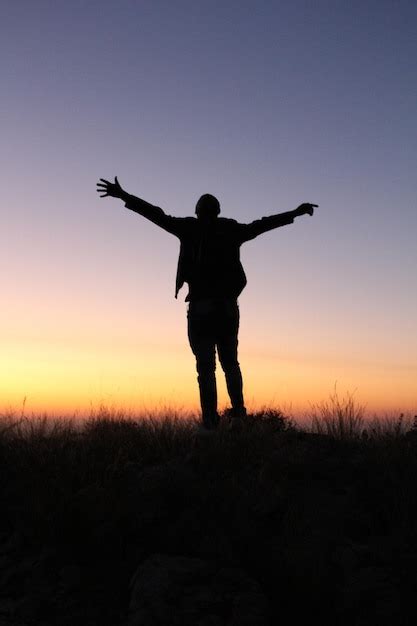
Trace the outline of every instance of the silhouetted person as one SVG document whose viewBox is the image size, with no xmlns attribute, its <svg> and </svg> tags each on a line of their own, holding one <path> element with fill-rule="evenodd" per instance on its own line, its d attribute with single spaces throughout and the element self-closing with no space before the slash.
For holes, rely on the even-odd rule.
<svg viewBox="0 0 417 626">
<path fill-rule="evenodd" d="M 114 184 L 102 178 L 96 187 L 101 197 L 110 196 L 122 199 L 126 207 L 148 219 L 165 230 L 178 237 L 181 242 L 176 281 L 175 298 L 185 281 L 190 289 L 185 300 L 189 303 L 188 312 L 188 334 L 190 345 L 196 359 L 203 425 L 208 429 L 216 428 L 219 421 L 215 372 L 215 359 L 216 347 L 221 365 L 224 371 L 232 408 L 230 412 L 231 417 L 239 420 L 246 415 L 242 387 L 242 376 L 237 357 L 239 318 L 239 310 L 237 300 L 247 281 L 240 259 L 240 245 L 271 229 L 293 223 L 295 217 L 306 214 L 313 215 L 315 204 L 303 203 L 295 210 L 260 219 L 248 224 L 242 224 L 233 219 L 219 217 L 220 211 L 219 201 L 212 195 L 206 193 L 198 200 L 195 211 L 197 218 L 191 217 L 180 218 L 166 215 L 162 209 L 123 191 L 116 177 Z"/>
</svg>

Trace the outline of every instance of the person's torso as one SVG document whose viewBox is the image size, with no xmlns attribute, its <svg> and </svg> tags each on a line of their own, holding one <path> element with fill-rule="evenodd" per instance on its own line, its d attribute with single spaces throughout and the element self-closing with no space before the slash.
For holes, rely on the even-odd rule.
<svg viewBox="0 0 417 626">
<path fill-rule="evenodd" d="M 187 282 L 189 286 L 189 294 L 186 300 L 195 300 L 205 298 L 237 298 L 247 282 L 240 260 L 240 243 L 238 235 L 238 224 L 235 220 L 224 218 L 218 218 L 208 223 L 195 219 L 189 222 L 187 230 L 181 238 L 181 247 L 178 271 L 180 282 Z"/>
</svg>

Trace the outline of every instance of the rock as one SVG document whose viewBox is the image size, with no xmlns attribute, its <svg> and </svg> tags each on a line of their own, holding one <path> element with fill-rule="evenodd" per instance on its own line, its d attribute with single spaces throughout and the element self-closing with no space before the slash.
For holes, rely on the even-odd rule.
<svg viewBox="0 0 417 626">
<path fill-rule="evenodd" d="M 402 624 L 403 603 L 396 587 L 391 579 L 392 575 L 390 568 L 369 566 L 354 571 L 347 580 L 343 590 L 341 603 L 339 609 L 342 617 L 341 624 L 354 623 L 363 626 L 388 626 L 392 624 Z M 415 622 L 411 619 L 410 624 Z"/>
<path fill-rule="evenodd" d="M 132 578 L 128 626 L 266 626 L 268 622 L 267 602 L 259 585 L 242 570 L 222 567 L 205 560 L 181 556 L 153 555 L 140 565 Z"/>
</svg>

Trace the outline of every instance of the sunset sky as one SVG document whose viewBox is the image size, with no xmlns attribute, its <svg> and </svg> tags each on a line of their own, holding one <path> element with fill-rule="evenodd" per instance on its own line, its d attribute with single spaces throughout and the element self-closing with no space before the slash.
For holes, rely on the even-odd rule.
<svg viewBox="0 0 417 626">
<path fill-rule="evenodd" d="M 328 397 L 336 382 L 340 392 L 350 391 L 373 412 L 417 412 L 417 35 L 417 3 L 411 0 L 278 1 L 46 0 L 3 1 L 0 10 L 1 122 L 0 264 L 2 300 L 0 311 L 0 411 L 21 407 L 25 397 L 27 411 L 73 414 L 104 404 L 134 411 L 168 406 L 193 410 L 199 405 L 194 360 L 187 341 L 185 289 L 173 299 L 179 240 L 126 209 L 120 201 L 96 196 L 96 180 L 117 175 L 124 188 L 176 216 L 192 215 L 199 195 L 209 192 L 219 197 L 223 215 L 246 222 L 312 202 L 320 205 L 313 217 L 305 216 L 242 246 L 242 258 L 249 282 L 241 297 L 240 357 L 248 406 L 275 405 L 299 412 Z M 227 405 L 222 372 L 218 370 L 220 405 Z"/>
</svg>

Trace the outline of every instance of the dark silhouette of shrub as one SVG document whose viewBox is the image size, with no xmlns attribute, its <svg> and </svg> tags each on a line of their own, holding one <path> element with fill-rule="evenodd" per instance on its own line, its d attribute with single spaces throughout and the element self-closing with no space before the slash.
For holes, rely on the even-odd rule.
<svg viewBox="0 0 417 626">
<path fill-rule="evenodd" d="M 254 615 L 265 602 L 266 612 L 258 615 L 260 624 L 291 620 L 292 624 L 305 624 L 305 608 L 324 624 L 365 624 L 406 623 L 401 616 L 414 621 L 414 574 L 417 563 L 415 519 L 417 512 L 417 443 L 413 429 L 374 434 L 370 430 L 368 438 L 311 433 L 301 430 L 279 411 L 264 410 L 249 416 L 239 432 L 230 431 L 226 418 L 219 429 L 202 438 L 191 421 L 174 418 L 132 420 L 95 418 L 80 426 L 43 419 L 25 420 L 0 428 L 1 500 L 3 506 L 0 521 L 1 594 L 5 623 L 47 624 L 132 624 L 144 607 L 137 594 L 133 603 L 132 577 L 137 572 L 153 571 L 154 563 L 171 564 L 165 574 L 163 566 L 155 568 L 152 608 L 163 577 L 165 614 L 149 613 L 149 625 L 164 623 L 176 600 L 169 595 L 183 575 L 187 581 L 199 563 L 208 575 L 180 593 L 181 613 L 184 625 L 201 618 L 205 601 L 213 624 L 234 625 L 231 598 L 254 593 L 248 614 Z M 221 572 L 217 600 L 210 586 L 217 572 Z"/>
</svg>

